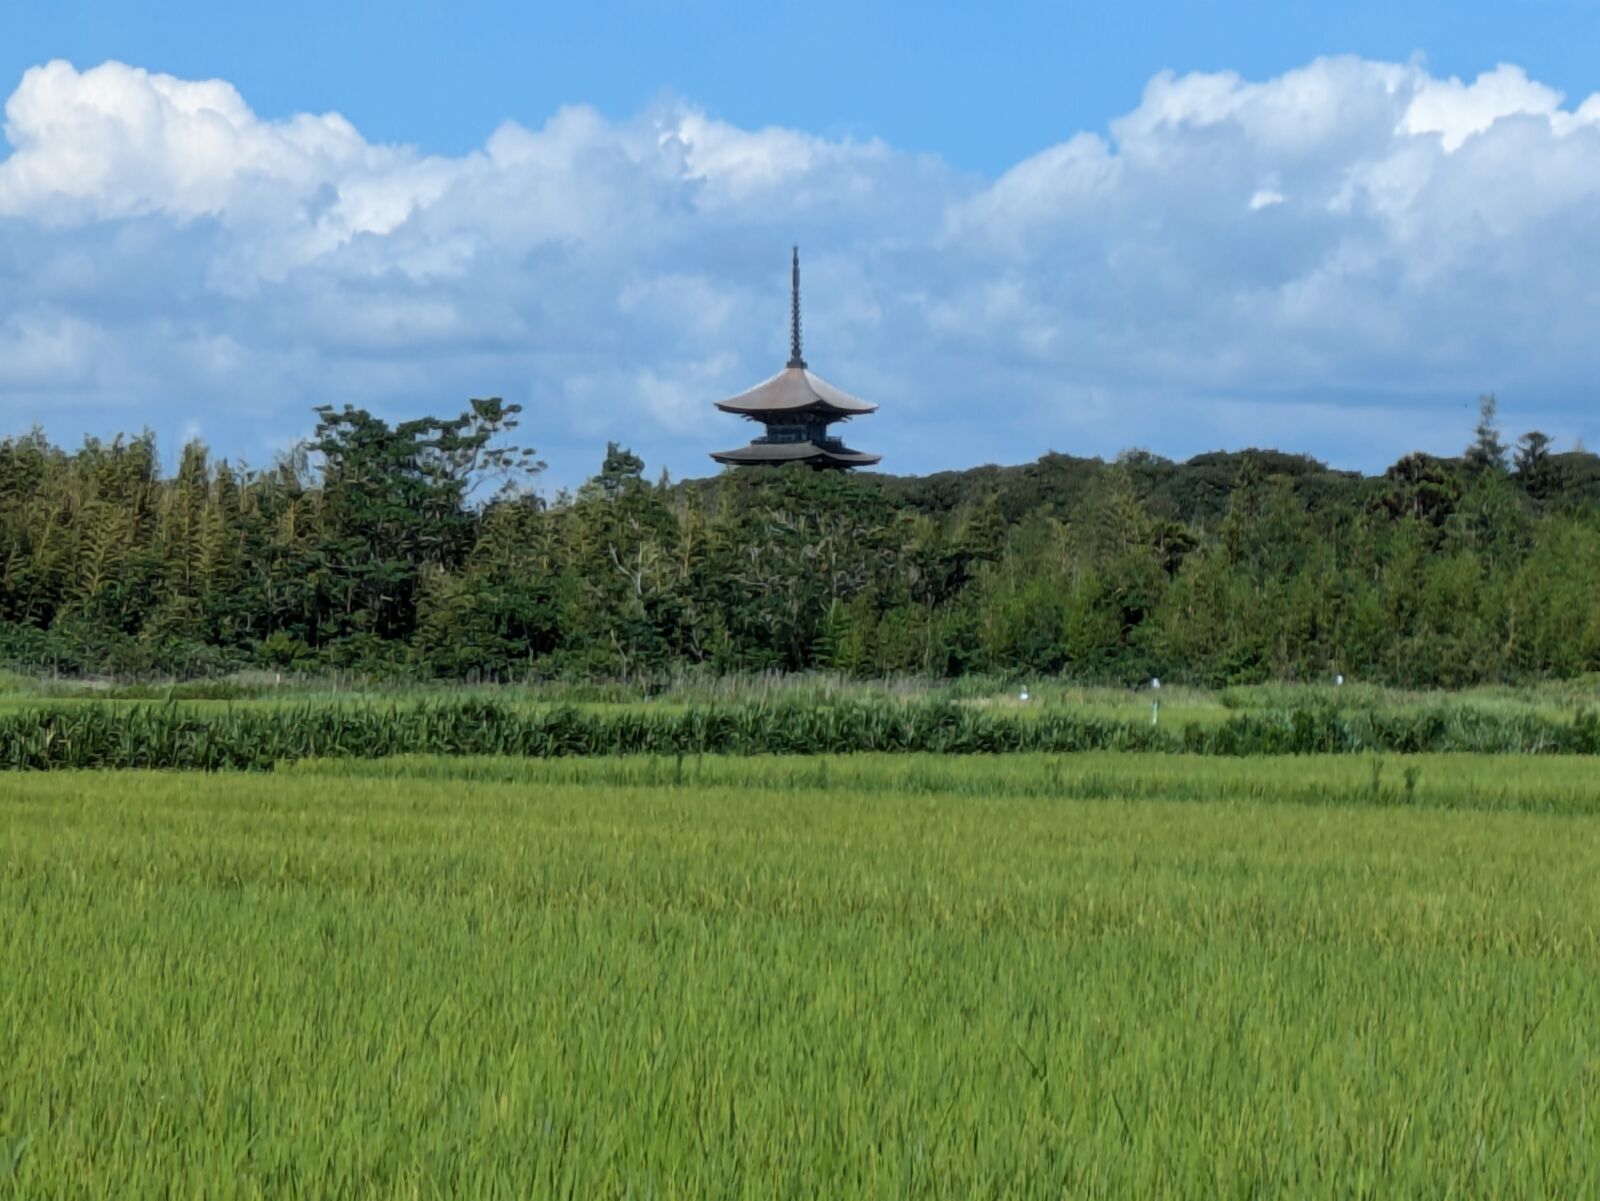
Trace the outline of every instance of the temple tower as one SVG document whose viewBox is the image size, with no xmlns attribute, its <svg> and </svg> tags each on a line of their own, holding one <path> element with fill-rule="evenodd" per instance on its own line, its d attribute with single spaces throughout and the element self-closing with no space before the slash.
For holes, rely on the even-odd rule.
<svg viewBox="0 0 1600 1201">
<path fill-rule="evenodd" d="M 876 464 L 882 457 L 850 449 L 827 429 L 831 424 L 876 411 L 877 406 L 843 392 L 811 373 L 802 354 L 798 247 L 793 250 L 790 337 L 792 353 L 784 369 L 752 389 L 716 403 L 717 408 L 762 423 L 766 432 L 741 449 L 711 453 L 718 463 L 745 466 L 767 466 L 801 461 L 815 468 L 839 469 Z"/>
</svg>

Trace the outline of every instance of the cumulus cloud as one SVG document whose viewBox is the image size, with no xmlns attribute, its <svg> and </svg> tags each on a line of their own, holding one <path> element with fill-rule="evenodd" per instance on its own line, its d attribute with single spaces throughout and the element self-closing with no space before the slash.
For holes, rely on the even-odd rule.
<svg viewBox="0 0 1600 1201">
<path fill-rule="evenodd" d="M 27 71 L 4 107 L 9 155 L 0 161 L 0 415 L 13 431 L 38 419 L 60 438 L 144 423 L 174 436 L 202 427 L 220 449 L 261 461 L 319 402 L 349 400 L 398 416 L 496 392 L 527 405 L 526 429 L 564 484 L 578 480 L 615 436 L 680 474 L 711 469 L 703 454 L 746 433 L 709 403 L 768 375 L 786 352 L 787 244 L 805 246 L 807 356 L 819 371 L 884 406 L 851 437 L 903 471 L 1033 457 L 1047 448 L 1104 454 L 1132 444 L 1181 455 L 1253 438 L 1373 468 L 1420 444 L 1447 451 L 1464 442 L 1474 395 L 1495 388 L 1510 421 L 1523 413 L 1559 435 L 1597 437 L 1587 391 L 1600 366 L 1590 252 L 1600 243 L 1600 96 L 1574 103 L 1507 64 L 1467 82 L 1435 77 L 1423 66 L 1334 57 L 1258 82 L 1230 73 L 1155 76 L 1137 107 L 1098 131 L 1072 131 L 991 181 L 972 177 L 931 156 L 783 128 L 744 129 L 671 98 L 621 122 L 573 105 L 533 128 L 508 120 L 475 151 L 451 158 L 369 141 L 337 113 L 264 120 L 228 82 L 182 80 L 113 62 L 85 70 L 58 61 Z"/>
<path fill-rule="evenodd" d="M 332 179 L 349 179 L 356 188 L 375 171 L 393 173 L 404 156 L 366 144 L 354 128 L 337 115 L 301 116 L 280 124 L 259 121 L 234 88 L 224 81 L 185 81 L 112 62 L 81 74 L 66 62 L 58 61 L 29 71 L 6 104 L 6 136 L 15 149 L 0 173 L 0 212 L 57 223 L 161 213 L 183 221 L 208 214 L 249 218 L 298 202 Z"/>
</svg>

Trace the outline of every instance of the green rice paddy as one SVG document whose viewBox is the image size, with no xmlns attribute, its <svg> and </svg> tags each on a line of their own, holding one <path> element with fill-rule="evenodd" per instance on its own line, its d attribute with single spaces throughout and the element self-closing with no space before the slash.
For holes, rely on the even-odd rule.
<svg viewBox="0 0 1600 1201">
<path fill-rule="evenodd" d="M 1130 754 L 309 761 L 273 773 L 53 772 L 0 775 L 0 1197 L 1584 1197 L 1600 1192 L 1600 778 L 1592 758 L 1486 756 L 1218 758 Z"/>
</svg>

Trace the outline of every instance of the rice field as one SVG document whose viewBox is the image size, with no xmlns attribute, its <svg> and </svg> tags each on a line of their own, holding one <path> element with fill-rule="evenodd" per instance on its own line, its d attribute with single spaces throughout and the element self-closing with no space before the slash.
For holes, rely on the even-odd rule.
<svg viewBox="0 0 1600 1201">
<path fill-rule="evenodd" d="M 50 1197 L 1587 1197 L 1600 1188 L 1600 775 L 1585 758 L 1472 756 L 1204 759 L 1173 754 L 983 757 L 896 755 L 817 758 L 441 759 L 308 761 L 274 773 L 51 772 L 0 777 L 0 1196 Z"/>
</svg>

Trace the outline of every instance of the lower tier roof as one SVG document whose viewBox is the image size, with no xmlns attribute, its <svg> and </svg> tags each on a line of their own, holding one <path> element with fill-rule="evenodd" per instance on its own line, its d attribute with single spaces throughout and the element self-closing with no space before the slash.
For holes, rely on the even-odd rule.
<svg viewBox="0 0 1600 1201">
<path fill-rule="evenodd" d="M 777 465 L 794 462 L 801 462 L 816 466 L 833 466 L 844 467 L 869 466 L 880 462 L 881 456 L 857 451 L 840 445 L 829 446 L 807 441 L 805 442 L 755 443 L 739 449 L 711 453 L 711 457 L 719 463 L 734 465 Z"/>
</svg>

